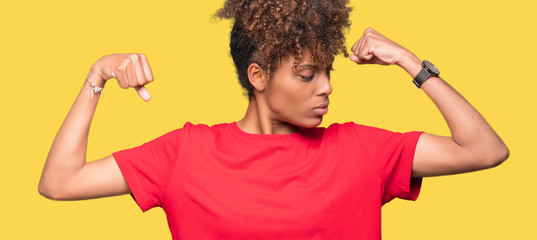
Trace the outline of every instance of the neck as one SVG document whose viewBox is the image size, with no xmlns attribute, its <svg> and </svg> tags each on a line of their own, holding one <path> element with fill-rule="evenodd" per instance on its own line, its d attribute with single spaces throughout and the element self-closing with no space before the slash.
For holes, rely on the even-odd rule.
<svg viewBox="0 0 537 240">
<path fill-rule="evenodd" d="M 256 99 L 254 96 L 250 101 L 244 118 L 238 121 L 237 122 L 238 127 L 245 132 L 255 134 L 290 134 L 298 131 L 300 127 L 273 118 L 272 113 L 269 108 L 264 99 Z"/>
</svg>

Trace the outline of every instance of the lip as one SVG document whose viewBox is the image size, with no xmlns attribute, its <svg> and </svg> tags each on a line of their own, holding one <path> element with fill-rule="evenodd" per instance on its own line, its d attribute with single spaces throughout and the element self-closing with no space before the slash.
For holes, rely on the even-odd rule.
<svg viewBox="0 0 537 240">
<path fill-rule="evenodd" d="M 329 101 L 327 101 L 315 107 L 316 108 L 327 108 L 329 103 Z"/>
<path fill-rule="evenodd" d="M 328 107 L 329 101 L 327 101 L 319 105 L 314 108 L 313 109 L 314 112 L 318 115 L 323 115 L 327 113 L 328 111 Z"/>
<path fill-rule="evenodd" d="M 328 112 L 328 108 L 326 107 L 317 107 L 313 109 L 314 112 L 319 115 L 323 115 L 327 113 Z"/>
</svg>

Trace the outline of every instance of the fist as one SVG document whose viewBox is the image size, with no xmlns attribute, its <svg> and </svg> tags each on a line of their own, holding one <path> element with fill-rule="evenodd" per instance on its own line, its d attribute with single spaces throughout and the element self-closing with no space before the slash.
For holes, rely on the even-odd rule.
<svg viewBox="0 0 537 240">
<path fill-rule="evenodd" d="M 359 64 L 372 64 L 389 65 L 394 64 L 401 65 L 401 62 L 409 56 L 413 54 L 403 47 L 379 33 L 375 29 L 367 28 L 359 40 L 351 48 L 352 53 L 350 57 L 351 60 Z"/>
<path fill-rule="evenodd" d="M 106 81 L 112 78 L 116 79 L 120 87 L 125 89 L 130 87 L 135 88 L 140 97 L 145 101 L 150 101 L 150 94 L 144 86 L 153 81 L 153 75 L 147 57 L 143 54 L 137 54 L 134 53 L 130 54 L 114 54 L 105 56 L 96 61 L 91 68 L 87 79 L 92 83 L 102 87 Z"/>
</svg>

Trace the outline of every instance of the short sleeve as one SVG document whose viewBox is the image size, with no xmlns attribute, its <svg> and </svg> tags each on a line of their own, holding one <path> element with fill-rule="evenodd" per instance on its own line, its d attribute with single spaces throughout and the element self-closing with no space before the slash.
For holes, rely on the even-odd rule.
<svg viewBox="0 0 537 240">
<path fill-rule="evenodd" d="M 418 140 L 423 132 L 415 131 L 402 133 L 398 132 L 394 132 L 378 128 L 360 125 L 354 125 L 360 138 L 364 140 L 361 142 L 367 142 L 367 150 L 372 158 L 372 163 L 378 171 L 382 180 L 382 205 L 396 198 L 411 200 L 416 200 L 419 194 L 422 182 L 422 178 L 411 178 L 413 160 Z"/>
<path fill-rule="evenodd" d="M 131 195 L 142 211 L 146 211 L 152 208 L 161 206 L 162 192 L 168 181 L 177 158 L 179 149 L 180 142 L 184 127 L 167 133 L 151 141 L 136 147 L 116 152 L 112 154 L 118 165 L 131 191 Z"/>
</svg>

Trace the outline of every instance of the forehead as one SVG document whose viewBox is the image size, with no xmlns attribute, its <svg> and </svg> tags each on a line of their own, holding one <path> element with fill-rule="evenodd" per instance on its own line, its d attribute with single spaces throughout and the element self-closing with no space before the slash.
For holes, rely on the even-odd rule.
<svg viewBox="0 0 537 240">
<path fill-rule="evenodd" d="M 319 61 L 315 60 L 313 55 L 309 49 L 303 50 L 299 59 L 297 59 L 295 55 L 290 55 L 284 58 L 280 59 L 280 67 L 289 68 L 296 70 L 302 68 L 311 68 L 320 69 L 331 68 L 334 59 L 332 55 L 330 58 L 325 57 Z M 323 58 L 323 54 L 319 51 L 319 58 Z"/>
</svg>

